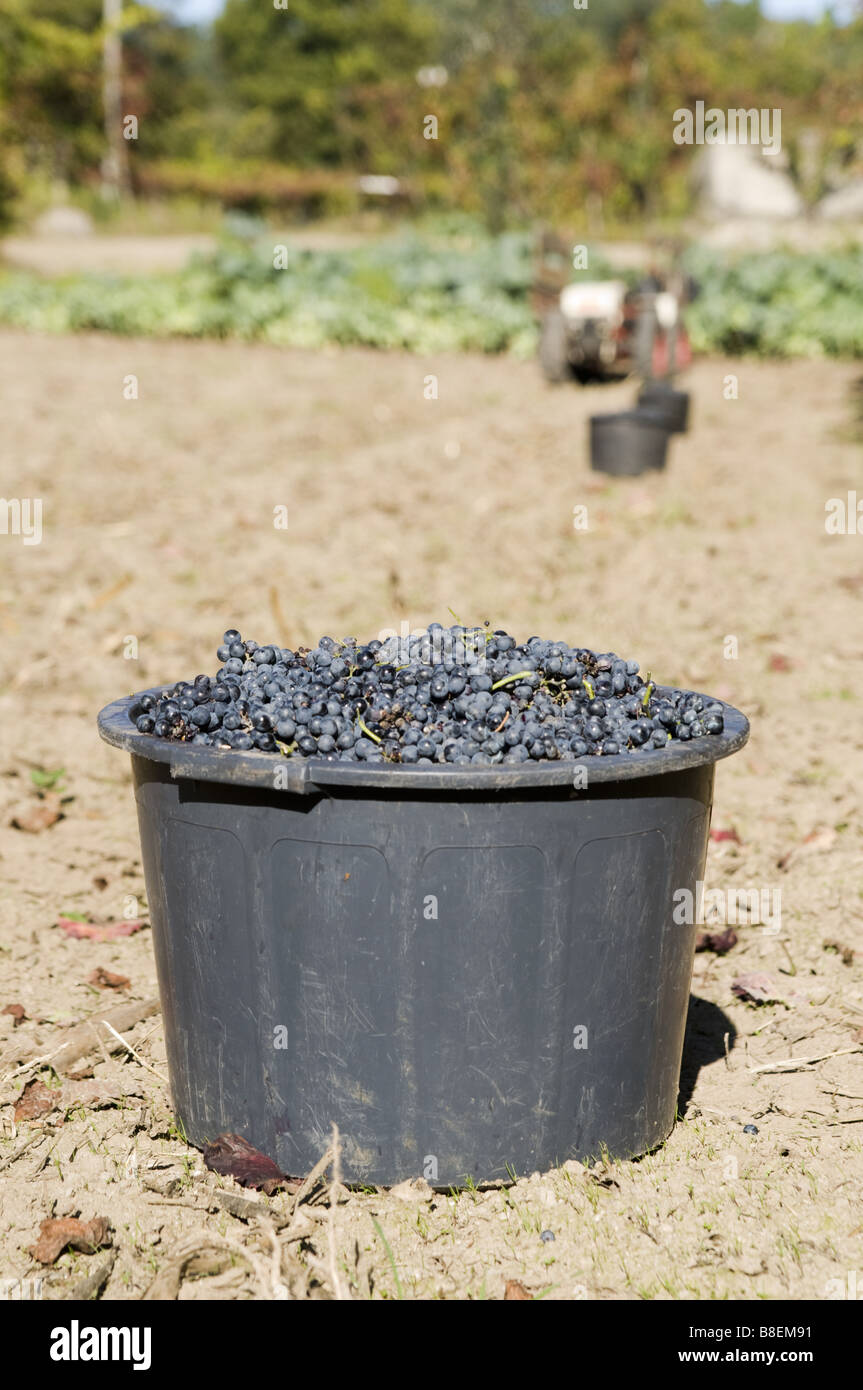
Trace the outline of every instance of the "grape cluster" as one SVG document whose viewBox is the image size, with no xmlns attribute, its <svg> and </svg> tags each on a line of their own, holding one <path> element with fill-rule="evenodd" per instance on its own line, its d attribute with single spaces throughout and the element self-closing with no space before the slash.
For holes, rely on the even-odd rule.
<svg viewBox="0 0 863 1390">
<path fill-rule="evenodd" d="M 314 649 L 291 650 L 243 639 L 235 629 L 226 632 L 217 653 L 221 666 L 214 677 L 203 675 L 135 701 L 129 713 L 140 733 L 219 749 L 411 766 L 517 763 L 643 753 L 723 731 L 723 706 L 688 692 L 659 690 L 640 676 L 638 662 L 534 637 L 519 646 L 507 632 L 433 624 L 424 632 L 365 643 L 323 637 Z"/>
</svg>

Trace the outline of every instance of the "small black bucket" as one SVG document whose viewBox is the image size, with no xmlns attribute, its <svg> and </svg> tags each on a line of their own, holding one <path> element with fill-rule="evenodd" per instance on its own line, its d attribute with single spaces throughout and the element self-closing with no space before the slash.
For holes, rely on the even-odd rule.
<svg viewBox="0 0 863 1390">
<path fill-rule="evenodd" d="M 690 398 L 689 393 L 675 389 L 665 382 L 648 382 L 643 387 L 638 398 L 638 407 L 647 409 L 661 416 L 665 420 L 668 430 L 674 433 L 686 432 L 689 420 Z"/>
<path fill-rule="evenodd" d="M 652 409 L 637 409 L 592 416 L 590 422 L 591 468 L 615 476 L 636 476 L 651 469 L 665 469 L 670 429 L 663 415 Z"/>
</svg>

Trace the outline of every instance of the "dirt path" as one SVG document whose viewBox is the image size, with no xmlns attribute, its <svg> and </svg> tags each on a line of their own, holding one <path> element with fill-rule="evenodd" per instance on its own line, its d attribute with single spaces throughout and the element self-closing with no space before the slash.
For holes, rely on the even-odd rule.
<svg viewBox="0 0 863 1390">
<path fill-rule="evenodd" d="M 860 1268 L 858 1195 L 863 1174 L 863 881 L 860 821 L 863 535 L 827 535 L 824 503 L 862 487 L 850 406 L 851 366 L 700 361 L 686 383 L 694 393 L 694 430 L 675 442 L 665 475 L 608 484 L 586 467 L 586 416 L 632 399 L 631 385 L 551 390 L 531 365 L 477 358 L 423 359 L 359 351 L 306 354 L 237 346 L 1 335 L 5 497 L 43 499 L 42 544 L 0 533 L 0 871 L 0 1004 L 21 1003 L 27 1022 L 0 1013 L 0 1077 L 6 1078 L 27 1043 L 49 1052 L 63 1027 L 114 1001 L 87 981 L 98 966 L 130 978 L 133 1001 L 156 992 L 149 930 L 104 944 L 68 938 L 55 924 L 63 912 L 108 919 L 145 906 L 130 778 L 123 756 L 98 741 L 94 713 L 113 696 L 211 667 L 223 627 L 294 643 L 458 615 L 638 656 L 661 679 L 711 691 L 740 705 L 754 722 L 749 748 L 718 769 L 714 826 L 739 836 L 711 845 L 708 886 L 782 890 L 782 933 L 746 924 L 729 956 L 697 955 L 683 1091 L 684 1116 L 664 1148 L 640 1161 L 525 1176 L 507 1192 L 353 1194 L 337 1208 L 336 1235 L 344 1283 L 356 1297 L 396 1297 L 395 1276 L 374 1221 L 388 1238 L 404 1297 L 501 1298 L 508 1278 L 553 1298 L 826 1297 Z M 94 1081 L 125 1100 L 12 1124 L 22 1076 L 0 1086 L 0 1277 L 38 1272 L 28 1253 L 46 1216 L 110 1217 L 117 1257 L 105 1278 L 106 1297 L 139 1298 L 188 1240 L 198 1251 L 179 1297 L 273 1297 L 266 1232 L 215 1207 L 217 1180 L 176 1134 L 166 1085 L 134 1059 L 94 1055 Z M 291 1293 L 330 1297 L 326 1227 L 313 1207 L 285 1247 L 282 1277 Z M 63 820 L 35 835 L 8 826 L 36 768 L 63 769 Z M 49 1297 L 80 1284 L 104 1256 L 65 1253 L 45 1279 Z M 733 997 L 735 975 L 769 971 L 784 1002 L 756 1007 Z M 158 1016 L 130 1029 L 129 1041 L 158 1073 L 166 1066 Z M 240 1242 L 258 1264 L 207 1247 L 214 1235 Z M 273 507 L 289 506 L 288 532 L 273 528 Z M 739 400 L 723 399 L 727 374 L 739 377 Z M 424 378 L 439 377 L 439 400 L 424 400 Z M 588 530 L 573 529 L 573 508 L 587 506 Z M 791 1056 L 827 1059 L 757 1071 Z M 137 377 L 138 399 L 123 399 L 127 377 Z M 828 941 L 858 953 L 846 965 Z"/>
<path fill-rule="evenodd" d="M 212 253 L 218 245 L 218 237 L 205 233 L 146 235 L 94 233 L 78 237 L 23 235 L 8 237 L 0 241 L 0 258 L 11 268 L 32 271 L 49 277 L 76 274 L 119 274 L 147 275 L 180 271 L 193 255 Z M 367 244 L 378 232 L 309 228 L 273 229 L 273 245 L 285 243 L 290 250 L 345 251 Z"/>
</svg>

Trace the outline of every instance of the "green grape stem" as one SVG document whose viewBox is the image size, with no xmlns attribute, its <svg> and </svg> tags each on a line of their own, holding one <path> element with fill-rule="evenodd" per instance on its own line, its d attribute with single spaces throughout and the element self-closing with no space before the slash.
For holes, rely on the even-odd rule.
<svg viewBox="0 0 863 1390">
<path fill-rule="evenodd" d="M 371 739 L 377 744 L 381 743 L 382 739 L 371 731 L 365 723 L 361 715 L 358 714 L 358 724 L 363 733 Z"/>
<path fill-rule="evenodd" d="M 494 691 L 502 687 L 529 677 L 535 674 L 533 671 L 523 671 L 504 678 L 492 685 L 491 689 Z"/>
</svg>

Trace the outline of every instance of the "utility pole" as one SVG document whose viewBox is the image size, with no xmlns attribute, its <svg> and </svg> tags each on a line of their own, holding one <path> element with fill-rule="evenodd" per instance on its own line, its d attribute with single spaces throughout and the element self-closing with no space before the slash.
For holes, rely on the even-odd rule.
<svg viewBox="0 0 863 1390">
<path fill-rule="evenodd" d="M 129 180 L 126 143 L 123 136 L 122 85 L 122 41 L 121 32 L 122 0 L 103 0 L 103 105 L 106 148 L 102 166 L 102 190 L 106 197 L 115 199 L 129 191 Z"/>
</svg>

